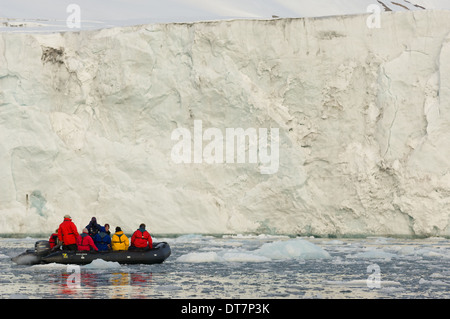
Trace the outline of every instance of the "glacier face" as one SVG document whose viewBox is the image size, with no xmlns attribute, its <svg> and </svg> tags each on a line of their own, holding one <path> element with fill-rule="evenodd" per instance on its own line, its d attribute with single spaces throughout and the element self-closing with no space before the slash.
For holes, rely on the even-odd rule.
<svg viewBox="0 0 450 319">
<path fill-rule="evenodd" d="M 230 233 L 251 232 L 348 236 L 353 235 L 390 235 L 449 236 L 450 152 L 447 142 L 450 136 L 450 12 L 445 11 L 383 12 L 380 28 L 368 28 L 366 15 L 295 19 L 247 20 L 145 25 L 89 31 L 43 34 L 0 33 L 0 201 L 0 233 L 38 233 L 54 231 L 68 212 L 79 228 L 84 227 L 93 215 L 100 222 L 132 232 L 143 221 L 152 233 Z M 201 120 L 204 127 L 224 131 L 228 128 L 279 128 L 279 167 L 275 174 L 261 174 L 258 163 L 175 163 L 171 157 L 174 130 L 184 128 L 194 131 L 194 120 Z"/>
</svg>

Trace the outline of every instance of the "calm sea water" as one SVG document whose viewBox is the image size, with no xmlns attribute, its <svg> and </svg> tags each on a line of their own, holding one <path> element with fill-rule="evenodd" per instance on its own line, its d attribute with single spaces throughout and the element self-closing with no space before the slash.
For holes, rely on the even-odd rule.
<svg viewBox="0 0 450 319">
<path fill-rule="evenodd" d="M 151 265 L 120 265 L 116 263 L 98 261 L 79 268 L 79 285 L 73 285 L 73 268 L 57 264 L 26 266 L 14 264 L 9 258 L 33 247 L 35 241 L 43 238 L 0 238 L 0 297 L 5 299 L 91 298 L 105 299 L 118 298 L 132 299 L 179 298 L 195 299 L 204 298 L 248 298 L 255 299 L 296 298 L 374 298 L 425 298 L 442 299 L 450 297 L 450 240 L 442 238 L 412 239 L 378 238 L 350 239 L 291 238 L 279 236 L 218 236 L 185 235 L 171 238 L 156 238 L 157 241 L 166 241 L 171 245 L 172 254 L 163 264 Z"/>
</svg>

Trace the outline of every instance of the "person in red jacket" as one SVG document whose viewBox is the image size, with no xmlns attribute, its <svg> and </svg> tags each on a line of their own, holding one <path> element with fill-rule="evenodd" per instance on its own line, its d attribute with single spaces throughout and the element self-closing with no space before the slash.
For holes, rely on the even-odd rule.
<svg viewBox="0 0 450 319">
<path fill-rule="evenodd" d="M 51 249 L 58 245 L 58 229 L 56 229 L 54 233 L 50 236 L 49 241 L 50 247 Z"/>
<path fill-rule="evenodd" d="M 93 239 L 92 238 L 89 234 L 89 232 L 87 228 L 85 228 L 84 227 L 83 232 L 77 239 L 77 244 L 78 250 L 83 251 L 89 251 L 92 249 L 94 249 L 96 251 L 98 251 L 98 249 L 94 243 Z"/>
<path fill-rule="evenodd" d="M 138 229 L 134 232 L 131 238 L 131 245 L 128 250 L 139 249 L 151 249 L 152 247 L 152 239 L 149 233 L 145 229 L 145 224 L 141 224 Z"/>
<path fill-rule="evenodd" d="M 77 229 L 70 216 L 65 214 L 64 219 L 64 220 L 60 225 L 58 229 L 58 238 L 60 242 L 61 242 L 63 246 L 63 250 L 77 250 L 77 246 L 76 241 L 79 235 Z"/>
</svg>

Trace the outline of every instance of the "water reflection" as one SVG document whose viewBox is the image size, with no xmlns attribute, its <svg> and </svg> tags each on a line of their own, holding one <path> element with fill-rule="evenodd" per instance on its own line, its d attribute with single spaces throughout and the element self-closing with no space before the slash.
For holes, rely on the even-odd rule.
<svg viewBox="0 0 450 319">
<path fill-rule="evenodd" d="M 147 298 L 146 291 L 151 287 L 152 279 L 152 273 L 141 273 L 143 274 L 121 272 L 117 272 L 112 274 L 109 280 L 111 287 L 111 293 L 108 298 L 128 299 L 126 298 Z"/>
<path fill-rule="evenodd" d="M 59 281 L 53 280 L 53 282 L 58 288 L 58 293 L 63 298 L 81 298 L 85 299 L 100 298 L 115 298 L 119 299 L 138 298 L 149 298 L 148 294 L 152 281 L 153 273 L 140 273 L 118 272 L 106 273 L 81 271 L 79 278 L 79 284 L 75 283 L 72 277 L 74 273 L 68 272 L 62 272 L 59 276 Z"/>
</svg>

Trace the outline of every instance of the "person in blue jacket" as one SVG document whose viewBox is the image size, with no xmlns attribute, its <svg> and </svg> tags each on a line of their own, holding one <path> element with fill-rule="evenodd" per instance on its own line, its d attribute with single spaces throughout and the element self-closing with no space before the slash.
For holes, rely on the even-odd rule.
<svg viewBox="0 0 450 319">
<path fill-rule="evenodd" d="M 93 238 L 95 244 L 99 251 L 107 251 L 111 249 L 111 238 L 107 233 L 105 227 L 100 227 L 100 231 L 95 234 Z"/>
</svg>

